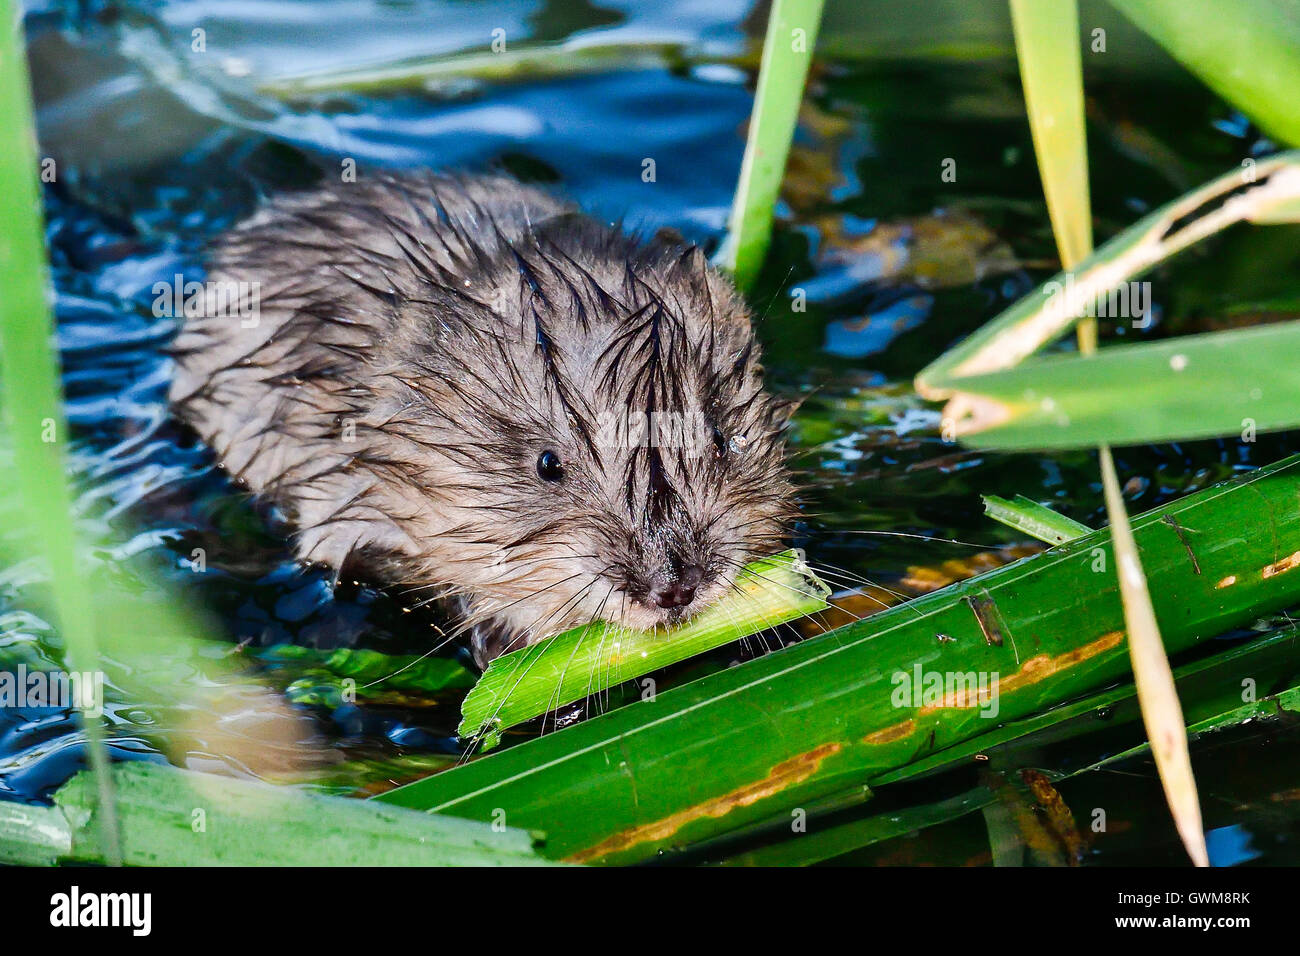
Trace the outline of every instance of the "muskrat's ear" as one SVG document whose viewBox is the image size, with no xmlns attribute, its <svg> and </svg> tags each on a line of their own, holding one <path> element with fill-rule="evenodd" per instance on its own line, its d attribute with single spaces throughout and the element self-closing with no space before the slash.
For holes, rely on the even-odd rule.
<svg viewBox="0 0 1300 956">
<path fill-rule="evenodd" d="M 687 247 L 687 252 L 697 251 L 698 247 L 689 244 L 681 232 L 672 227 L 665 226 L 660 228 L 654 233 L 652 242 L 666 246 L 678 248 Z"/>
</svg>

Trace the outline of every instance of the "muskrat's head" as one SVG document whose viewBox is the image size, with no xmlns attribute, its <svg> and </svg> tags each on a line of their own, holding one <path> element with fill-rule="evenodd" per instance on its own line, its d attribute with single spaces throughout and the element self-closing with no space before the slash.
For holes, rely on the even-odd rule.
<svg viewBox="0 0 1300 956">
<path fill-rule="evenodd" d="M 763 391 L 758 350 L 745 307 L 694 246 L 670 238 L 644 243 L 572 213 L 547 195 L 500 178 L 461 180 L 435 177 L 353 186 L 275 205 L 225 239 L 213 263 L 217 281 L 261 281 L 261 323 L 247 331 L 209 316 L 190 322 L 178 343 L 179 370 L 172 398 L 233 473 L 278 503 L 297 525 L 299 555 L 335 566 L 361 562 L 397 586 L 458 601 L 472 623 L 492 622 L 497 646 L 476 648 L 482 661 L 504 649 L 600 618 L 644 629 L 685 620 L 727 594 L 744 564 L 778 549 L 794 512 L 781 435 L 791 406 Z"/>
<path fill-rule="evenodd" d="M 568 218 L 546 224 L 500 253 L 501 259 L 470 287 L 430 289 L 426 301 L 410 304 L 421 341 L 403 344 L 392 360 L 409 362 L 402 428 L 437 450 L 430 489 L 445 510 L 437 547 L 439 571 L 471 590 L 471 613 L 496 620 L 528 642 L 597 618 L 644 629 L 684 621 L 727 594 L 744 564 L 777 550 L 793 513 L 792 490 L 783 460 L 783 428 L 791 406 L 763 391 L 758 352 L 747 313 L 728 284 L 709 269 L 699 249 L 668 241 L 644 246 L 584 220 Z"/>
</svg>

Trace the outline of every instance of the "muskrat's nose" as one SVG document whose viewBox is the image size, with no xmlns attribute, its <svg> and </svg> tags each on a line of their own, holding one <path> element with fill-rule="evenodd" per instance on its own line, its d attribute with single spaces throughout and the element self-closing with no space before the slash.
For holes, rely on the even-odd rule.
<svg viewBox="0 0 1300 956">
<path fill-rule="evenodd" d="M 688 606 L 693 600 L 698 586 L 703 577 L 703 569 L 697 565 L 687 565 L 682 568 L 674 581 L 652 587 L 649 593 L 650 600 L 659 607 L 666 609 Z"/>
</svg>

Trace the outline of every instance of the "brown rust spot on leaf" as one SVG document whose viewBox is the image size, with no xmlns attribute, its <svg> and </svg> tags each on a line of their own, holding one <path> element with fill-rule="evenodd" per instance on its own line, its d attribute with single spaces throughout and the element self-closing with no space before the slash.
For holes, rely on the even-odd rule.
<svg viewBox="0 0 1300 956">
<path fill-rule="evenodd" d="M 1020 670 L 999 681 L 998 690 L 1003 692 L 1034 684 L 1118 646 L 1125 640 L 1125 631 L 1114 631 L 1103 635 L 1090 643 L 1082 645 L 1055 657 L 1044 654 L 1026 660 Z"/>
<path fill-rule="evenodd" d="M 880 745 L 890 743 L 905 738 L 915 732 L 916 724 L 914 720 L 910 719 L 867 735 L 863 738 L 863 742 L 872 745 Z"/>
<path fill-rule="evenodd" d="M 1016 690 L 1036 683 L 1079 664 L 1088 659 L 1118 646 L 1125 639 L 1124 631 L 1112 631 L 1091 642 L 1054 657 L 1044 654 L 1026 660 L 1020 669 L 1007 677 L 991 682 L 990 694 L 999 694 Z M 946 694 L 943 703 L 923 707 L 919 713 L 925 714 L 944 709 L 958 709 L 978 706 L 989 698 L 984 695 L 974 696 L 969 693 L 964 694 Z"/>
<path fill-rule="evenodd" d="M 1121 644 L 1125 636 L 1123 630 L 1106 633 L 1093 641 L 1054 657 L 1044 654 L 1028 659 L 1018 671 L 1004 678 L 992 680 L 981 689 L 973 689 L 969 686 L 946 693 L 942 702 L 924 706 L 916 713 L 924 715 L 947 709 L 963 709 L 983 707 L 996 695 L 1034 684 Z M 861 742 L 871 745 L 884 745 L 907 737 L 919 730 L 916 720 L 910 718 L 864 736 Z"/>
<path fill-rule="evenodd" d="M 720 818 L 735 809 L 747 806 L 774 795 L 809 778 L 817 771 L 824 760 L 842 749 L 839 742 L 830 742 L 776 764 L 764 778 L 682 810 L 658 820 L 628 828 L 587 849 L 578 852 L 567 858 L 570 863 L 585 863 L 624 851 L 645 843 L 667 839 L 691 822 L 709 817 Z"/>
<path fill-rule="evenodd" d="M 1300 550 L 1286 557 L 1265 567 L 1262 572 L 1263 579 L 1267 579 L 1288 571 L 1300 566 Z"/>
</svg>

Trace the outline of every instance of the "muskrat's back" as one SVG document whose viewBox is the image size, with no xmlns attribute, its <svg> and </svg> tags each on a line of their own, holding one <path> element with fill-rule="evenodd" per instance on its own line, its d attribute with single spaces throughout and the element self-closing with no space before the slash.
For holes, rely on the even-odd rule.
<svg viewBox="0 0 1300 956">
<path fill-rule="evenodd" d="M 645 243 L 586 218 L 543 191 L 497 176 L 465 178 L 428 174 L 374 179 L 278 199 L 219 241 L 211 256 L 209 285 L 243 289 L 257 311 L 190 318 L 178 338 L 172 400 L 233 476 L 276 503 L 297 527 L 296 553 L 306 561 L 364 566 L 385 582 L 454 600 L 482 662 L 505 649 L 599 617 L 646 628 L 687 618 L 728 591 L 740 566 L 777 548 L 793 510 L 780 437 L 789 406 L 763 391 L 758 352 L 744 305 L 696 247 L 664 238 Z"/>
</svg>

